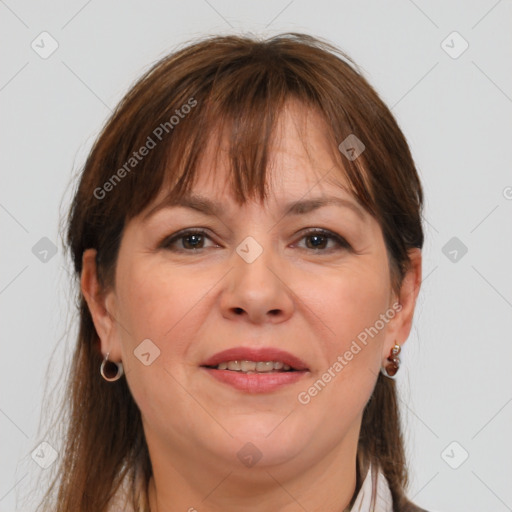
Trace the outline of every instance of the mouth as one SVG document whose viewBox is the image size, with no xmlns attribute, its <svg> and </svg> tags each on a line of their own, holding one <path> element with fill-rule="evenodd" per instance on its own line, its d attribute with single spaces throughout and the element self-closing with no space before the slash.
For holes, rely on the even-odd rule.
<svg viewBox="0 0 512 512">
<path fill-rule="evenodd" d="M 260 347 L 256 348 L 246 347 L 236 347 L 234 348 L 225 350 L 215 354 L 201 364 L 202 367 L 219 370 L 233 371 L 247 373 L 268 373 L 298 371 L 310 371 L 306 363 L 296 356 L 280 349 Z"/>
<path fill-rule="evenodd" d="M 230 361 L 225 361 L 213 366 L 209 366 L 205 365 L 204 367 L 217 370 L 224 370 L 233 371 L 246 374 L 265 373 L 263 374 L 297 371 L 297 369 L 293 368 L 289 365 L 281 361 L 267 361 L 234 360 Z"/>
<path fill-rule="evenodd" d="M 220 352 L 211 357 L 200 366 L 218 381 L 232 386 L 241 391 L 252 393 L 261 393 L 273 391 L 281 387 L 295 382 L 302 378 L 309 373 L 309 368 L 301 359 L 285 351 L 269 348 L 255 348 L 240 347 Z"/>
</svg>

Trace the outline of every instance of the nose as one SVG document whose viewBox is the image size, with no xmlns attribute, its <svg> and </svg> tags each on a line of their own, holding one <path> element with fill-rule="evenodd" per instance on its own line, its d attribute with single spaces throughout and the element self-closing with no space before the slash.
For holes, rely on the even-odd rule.
<svg viewBox="0 0 512 512">
<path fill-rule="evenodd" d="M 278 261 L 279 256 L 275 254 L 269 244 L 264 248 L 249 236 L 233 253 L 232 263 L 234 268 L 227 274 L 225 284 L 221 299 L 222 314 L 226 318 L 233 320 L 244 320 L 256 324 L 285 322 L 293 313 L 294 307 L 293 293 L 289 286 L 284 266 Z"/>
</svg>

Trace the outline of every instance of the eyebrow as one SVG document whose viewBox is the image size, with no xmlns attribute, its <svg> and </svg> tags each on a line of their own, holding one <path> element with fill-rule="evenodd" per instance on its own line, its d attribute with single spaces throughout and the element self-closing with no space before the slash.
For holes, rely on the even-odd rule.
<svg viewBox="0 0 512 512">
<path fill-rule="evenodd" d="M 293 201 L 284 205 L 283 212 L 283 216 L 296 216 L 306 214 L 323 207 L 333 205 L 351 209 L 360 218 L 364 221 L 366 217 L 364 209 L 351 200 L 335 196 L 320 196 L 315 198 Z M 225 204 L 215 201 L 203 196 L 193 194 L 174 199 L 167 198 L 156 205 L 143 217 L 145 221 L 152 215 L 165 208 L 181 207 L 191 209 L 203 213 L 207 215 L 220 217 L 225 209 Z"/>
</svg>

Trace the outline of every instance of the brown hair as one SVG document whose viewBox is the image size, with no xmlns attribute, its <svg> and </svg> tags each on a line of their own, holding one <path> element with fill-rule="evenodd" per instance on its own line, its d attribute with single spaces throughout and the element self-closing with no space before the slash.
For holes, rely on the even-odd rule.
<svg viewBox="0 0 512 512">
<path fill-rule="evenodd" d="M 188 45 L 160 60 L 137 81 L 114 111 L 96 141 L 86 161 L 68 217 L 67 240 L 78 283 L 82 269 L 82 255 L 87 248 L 97 249 L 98 278 L 105 289 L 114 285 L 114 269 L 124 225 L 148 206 L 169 179 L 171 183 L 170 195 L 177 196 L 189 191 L 194 181 L 198 161 L 214 130 L 225 127 L 230 135 L 230 168 L 235 196 L 241 204 L 256 193 L 265 199 L 268 152 L 275 122 L 286 100 L 293 98 L 318 111 L 326 121 L 334 149 L 352 133 L 365 144 L 365 151 L 354 161 L 335 150 L 355 196 L 381 225 L 389 257 L 393 288 L 398 291 L 409 263 L 408 249 L 423 247 L 421 216 L 423 193 L 408 144 L 390 111 L 347 55 L 325 41 L 304 34 L 287 33 L 264 40 L 243 36 L 213 36 Z M 70 369 L 65 407 L 67 423 L 63 455 L 57 475 L 42 503 L 57 511 L 104 512 L 120 484 L 128 480 L 134 509 L 147 508 L 147 483 L 152 471 L 140 416 L 125 379 L 109 384 L 98 375 L 102 358 L 98 338 L 84 297 L 78 292 L 80 329 Z M 390 485 L 395 511 L 408 510 L 411 505 L 405 496 L 407 471 L 394 381 L 379 375 L 373 394 L 364 411 L 358 449 L 358 489 L 369 461 L 382 469 Z M 142 146 L 150 148 L 142 159 L 130 160 Z M 56 493 L 56 503 L 50 504 L 51 494 Z"/>
</svg>

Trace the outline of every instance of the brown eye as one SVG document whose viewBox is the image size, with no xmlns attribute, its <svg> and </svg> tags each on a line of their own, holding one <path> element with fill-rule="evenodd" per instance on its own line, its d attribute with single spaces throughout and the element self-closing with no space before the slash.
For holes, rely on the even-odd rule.
<svg viewBox="0 0 512 512">
<path fill-rule="evenodd" d="M 202 234 L 194 233 L 191 234 L 183 236 L 180 238 L 183 242 L 183 244 L 184 248 L 190 249 L 188 248 L 195 249 L 202 248 L 202 244 L 204 243 L 204 239 Z"/>
<path fill-rule="evenodd" d="M 169 238 L 167 238 L 158 246 L 173 251 L 192 252 L 198 250 L 205 249 L 204 244 L 206 239 L 210 240 L 210 238 L 205 231 L 199 230 L 186 230 L 173 235 Z"/>
<path fill-rule="evenodd" d="M 350 244 L 342 237 L 329 231 L 323 230 L 313 230 L 304 234 L 301 240 L 306 239 L 310 243 L 306 242 L 306 249 L 321 252 L 329 252 L 340 248 L 351 249 Z M 334 242 L 334 247 L 327 248 L 329 242 Z"/>
</svg>

